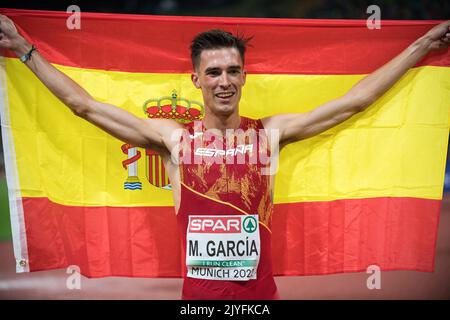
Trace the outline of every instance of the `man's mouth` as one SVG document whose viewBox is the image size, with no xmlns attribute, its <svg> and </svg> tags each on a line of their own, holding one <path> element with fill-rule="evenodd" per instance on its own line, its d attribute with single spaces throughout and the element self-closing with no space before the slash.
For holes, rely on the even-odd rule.
<svg viewBox="0 0 450 320">
<path fill-rule="evenodd" d="M 215 94 L 215 96 L 221 99 L 228 99 L 232 97 L 235 93 L 233 92 L 222 92 Z"/>
</svg>

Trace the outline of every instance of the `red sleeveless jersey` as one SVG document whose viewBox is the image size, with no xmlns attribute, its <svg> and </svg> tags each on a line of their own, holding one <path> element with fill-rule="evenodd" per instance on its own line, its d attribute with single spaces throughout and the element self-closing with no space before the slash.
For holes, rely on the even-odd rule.
<svg viewBox="0 0 450 320">
<path fill-rule="evenodd" d="M 202 122 L 188 125 L 186 134 L 181 138 L 180 157 L 181 200 L 177 218 L 182 237 L 185 256 L 189 255 L 189 261 L 200 261 L 204 267 L 188 266 L 185 275 L 182 295 L 183 299 L 278 299 L 278 292 L 272 274 L 271 251 L 271 222 L 273 207 L 270 191 L 270 175 L 268 174 L 270 151 L 268 140 L 261 121 L 241 117 L 240 128 L 223 136 L 211 135 L 209 130 L 205 129 Z M 243 224 L 252 220 L 244 219 L 252 215 L 259 228 L 259 232 L 254 232 Z M 254 255 L 246 261 L 239 258 L 247 254 Z M 253 262 L 256 255 L 259 259 L 256 267 Z M 199 247 L 207 249 L 202 253 Z M 253 272 L 252 278 L 245 278 Z M 214 261 L 216 256 L 222 261 Z M 248 264 L 254 267 L 241 267 Z M 188 240 L 188 236 L 196 240 Z M 210 260 L 206 261 L 205 256 Z"/>
</svg>

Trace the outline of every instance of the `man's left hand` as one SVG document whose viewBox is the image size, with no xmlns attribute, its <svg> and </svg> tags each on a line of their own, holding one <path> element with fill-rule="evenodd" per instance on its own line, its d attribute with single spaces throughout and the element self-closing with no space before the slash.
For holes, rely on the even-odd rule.
<svg viewBox="0 0 450 320">
<path fill-rule="evenodd" d="M 450 43 L 450 20 L 445 22 L 438 24 L 425 34 L 424 38 L 427 42 L 427 46 L 428 50 L 434 50 L 443 49 L 448 47 Z"/>
</svg>

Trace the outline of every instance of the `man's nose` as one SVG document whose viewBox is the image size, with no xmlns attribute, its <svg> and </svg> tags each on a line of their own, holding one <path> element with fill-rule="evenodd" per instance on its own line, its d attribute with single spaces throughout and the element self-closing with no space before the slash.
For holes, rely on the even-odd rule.
<svg viewBox="0 0 450 320">
<path fill-rule="evenodd" d="M 220 77 L 219 80 L 219 85 L 222 89 L 226 89 L 230 86 L 230 82 L 228 76 L 229 75 L 225 72 L 223 72 Z"/>
</svg>

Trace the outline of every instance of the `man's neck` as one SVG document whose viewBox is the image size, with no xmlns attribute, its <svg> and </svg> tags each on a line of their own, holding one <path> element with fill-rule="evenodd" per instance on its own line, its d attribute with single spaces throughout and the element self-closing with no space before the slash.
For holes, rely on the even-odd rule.
<svg viewBox="0 0 450 320">
<path fill-rule="evenodd" d="M 225 133 L 227 129 L 235 129 L 239 128 L 241 120 L 238 112 L 225 116 L 218 116 L 211 114 L 206 114 L 203 120 L 203 122 L 205 129 L 215 129 L 219 130 L 223 133 Z"/>
</svg>

